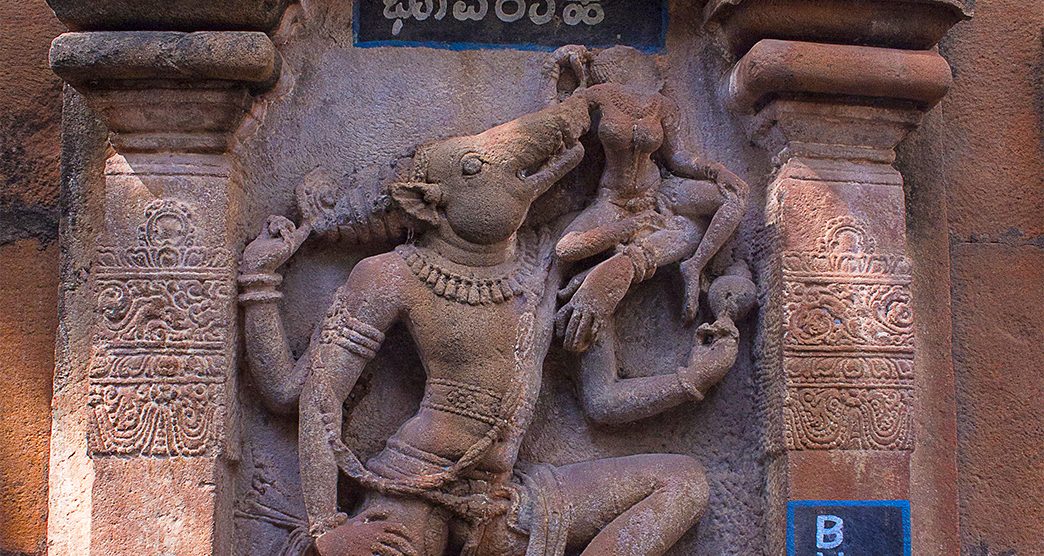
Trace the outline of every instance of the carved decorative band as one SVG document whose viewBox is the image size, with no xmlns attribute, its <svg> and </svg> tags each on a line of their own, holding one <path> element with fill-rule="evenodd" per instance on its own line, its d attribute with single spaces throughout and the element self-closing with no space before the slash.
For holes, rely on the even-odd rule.
<svg viewBox="0 0 1044 556">
<path fill-rule="evenodd" d="M 768 394 L 764 402 L 770 415 L 783 415 L 782 431 L 770 426 L 770 431 L 782 436 L 782 448 L 790 450 L 833 449 L 909 450 L 912 446 L 910 422 L 914 375 L 913 370 L 914 340 L 910 290 L 911 266 L 902 254 L 876 254 L 876 241 L 867 233 L 865 224 L 847 216 L 829 222 L 815 251 L 776 251 L 776 270 L 765 269 L 767 306 L 762 334 L 761 361 Z"/>
<path fill-rule="evenodd" d="M 912 392 L 909 388 L 900 389 L 875 386 L 866 388 L 788 388 L 784 403 L 785 445 L 788 450 L 825 449 L 912 450 L 911 415 Z"/>
<path fill-rule="evenodd" d="M 104 247 L 99 249 L 94 268 L 93 284 L 99 315 L 89 374 L 90 435 L 89 446 L 91 455 L 154 456 L 196 456 L 206 454 L 215 447 L 215 429 L 229 367 L 227 356 L 231 349 L 227 331 L 232 318 L 235 291 L 232 258 L 229 250 L 197 247 L 190 209 L 180 202 L 154 201 L 144 210 L 145 221 L 139 229 L 138 243 L 130 247 Z"/>
<path fill-rule="evenodd" d="M 370 360 L 374 358 L 386 338 L 380 330 L 353 317 L 341 303 L 337 302 L 330 309 L 322 325 L 320 339 L 321 343 L 336 345 L 364 359 Z"/>
</svg>

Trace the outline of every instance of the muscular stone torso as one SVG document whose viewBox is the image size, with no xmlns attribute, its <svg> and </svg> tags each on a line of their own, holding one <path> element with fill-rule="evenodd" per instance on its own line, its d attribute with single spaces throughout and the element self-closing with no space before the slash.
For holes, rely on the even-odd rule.
<svg viewBox="0 0 1044 556">
<path fill-rule="evenodd" d="M 388 282 L 395 287 L 404 307 L 400 319 L 406 326 L 425 365 L 426 392 L 418 413 L 401 426 L 388 444 L 400 443 L 455 462 L 489 431 L 495 419 L 505 419 L 515 414 L 514 422 L 475 467 L 476 471 L 502 477 L 510 474 L 515 462 L 519 444 L 539 391 L 541 365 L 536 364 L 533 346 L 520 345 L 527 341 L 526 326 L 532 327 L 533 317 L 525 315 L 534 311 L 547 271 L 528 276 L 520 294 L 473 304 L 454 296 L 441 295 L 416 272 L 399 253 L 383 255 L 390 275 Z"/>
</svg>

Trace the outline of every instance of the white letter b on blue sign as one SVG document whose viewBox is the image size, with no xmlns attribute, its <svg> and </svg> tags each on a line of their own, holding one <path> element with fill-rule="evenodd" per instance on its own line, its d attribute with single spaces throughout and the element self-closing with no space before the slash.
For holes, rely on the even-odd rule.
<svg viewBox="0 0 1044 556">
<path fill-rule="evenodd" d="M 816 540 L 816 544 L 817 548 L 832 549 L 841 545 L 843 541 L 843 520 L 839 517 L 832 515 L 817 515 Z"/>
</svg>

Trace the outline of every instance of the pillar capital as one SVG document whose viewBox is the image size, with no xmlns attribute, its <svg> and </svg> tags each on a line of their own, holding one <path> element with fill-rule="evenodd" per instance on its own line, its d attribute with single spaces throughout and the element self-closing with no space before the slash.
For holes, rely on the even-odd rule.
<svg viewBox="0 0 1044 556">
<path fill-rule="evenodd" d="M 161 151 L 218 153 L 226 151 L 232 134 L 250 107 L 252 92 L 270 86 L 278 76 L 279 60 L 274 45 L 265 33 L 253 31 L 214 31 L 194 32 L 162 31 L 100 31 L 65 33 L 53 41 L 50 53 L 51 68 L 81 93 L 110 130 L 112 145 L 120 152 L 150 152 Z"/>
<path fill-rule="evenodd" d="M 932 48 L 953 25 L 972 16 L 972 0 L 712 0 L 706 4 L 704 14 L 705 22 L 721 29 L 726 44 L 735 56 L 740 57 L 759 41 L 765 39 L 792 40 L 836 44 L 858 45 L 911 50 L 926 50 Z"/>
<path fill-rule="evenodd" d="M 61 22 L 74 31 L 128 31 L 132 30 L 199 31 L 203 30 L 222 31 L 256 31 L 267 32 L 276 27 L 284 11 L 293 0 L 218 0 L 179 2 L 159 0 L 46 0 Z"/>
</svg>

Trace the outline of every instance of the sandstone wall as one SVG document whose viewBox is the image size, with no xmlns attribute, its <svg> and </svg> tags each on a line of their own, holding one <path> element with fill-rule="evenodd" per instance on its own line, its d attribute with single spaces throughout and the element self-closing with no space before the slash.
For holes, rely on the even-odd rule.
<svg viewBox="0 0 1044 556">
<path fill-rule="evenodd" d="M 915 466 L 922 465 L 918 488 L 925 501 L 959 500 L 959 512 L 935 512 L 940 521 L 913 523 L 923 536 L 932 528 L 952 529 L 959 517 L 961 553 L 970 556 L 1044 553 L 1040 524 L 1044 522 L 1044 457 L 1044 415 L 1040 410 L 1044 393 L 1042 345 L 1044 340 L 1044 199 L 1042 142 L 1042 3 L 1022 0 L 978 0 L 974 19 L 957 25 L 941 43 L 940 50 L 954 68 L 954 87 L 903 146 L 899 163 L 909 181 L 911 244 L 919 255 L 919 313 L 922 365 L 933 369 L 917 375 L 936 379 L 922 386 L 921 431 Z M 953 424 L 945 414 L 956 405 L 956 458 L 945 453 L 953 448 Z M 952 342 L 953 387 L 948 382 L 949 353 L 943 347 Z M 956 482 L 946 480 L 956 460 Z M 924 470 L 940 469 L 931 480 Z M 951 546 L 938 554 L 957 553 Z"/>
<path fill-rule="evenodd" d="M 63 30 L 43 0 L 22 1 L 0 0 L 0 20 L 5 30 L 0 35 L 0 227 L 0 433 L 0 554 L 38 554 L 44 550 L 47 508 L 47 472 L 50 420 L 49 416 L 58 294 L 58 167 L 61 112 L 61 81 L 48 69 L 47 52 L 51 39 Z"/>
</svg>

